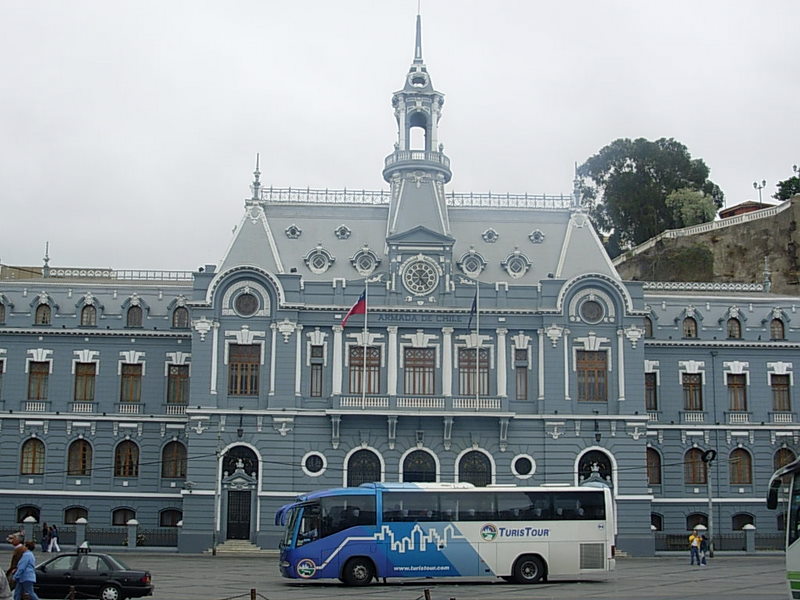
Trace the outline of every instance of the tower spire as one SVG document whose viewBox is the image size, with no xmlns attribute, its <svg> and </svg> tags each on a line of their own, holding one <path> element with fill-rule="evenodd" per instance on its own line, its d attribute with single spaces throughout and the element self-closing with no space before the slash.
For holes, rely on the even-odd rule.
<svg viewBox="0 0 800 600">
<path fill-rule="evenodd" d="M 253 193 L 252 200 L 255 201 L 260 200 L 260 188 L 261 190 L 260 175 L 261 173 L 259 169 L 260 158 L 260 154 L 257 152 L 256 159 L 256 165 L 255 169 L 253 173 L 254 179 L 251 185 L 252 195 Z"/>
<path fill-rule="evenodd" d="M 416 38 L 415 45 L 414 64 L 423 64 L 422 51 L 422 45 L 421 22 L 421 16 L 419 13 L 419 6 L 418 9 L 418 13 L 416 19 Z"/>
</svg>

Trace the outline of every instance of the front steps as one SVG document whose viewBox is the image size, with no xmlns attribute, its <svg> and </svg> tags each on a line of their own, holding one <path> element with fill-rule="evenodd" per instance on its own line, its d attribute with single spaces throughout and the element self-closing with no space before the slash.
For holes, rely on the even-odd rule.
<svg viewBox="0 0 800 600">
<path fill-rule="evenodd" d="M 274 555 L 276 551 L 270 550 L 264 550 L 254 544 L 248 540 L 227 540 L 216 547 L 216 555 Z M 213 553 L 211 549 L 208 549 L 205 554 Z"/>
</svg>

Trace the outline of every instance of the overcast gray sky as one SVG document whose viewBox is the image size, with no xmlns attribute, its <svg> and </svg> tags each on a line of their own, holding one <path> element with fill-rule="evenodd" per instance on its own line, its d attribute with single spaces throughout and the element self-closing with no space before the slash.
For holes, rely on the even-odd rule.
<svg viewBox="0 0 800 600">
<path fill-rule="evenodd" d="M 223 2 L 146 0 L 133 2 L 0 0 L 0 262 L 38 266 L 49 239 L 52 265 L 189 270 L 219 260 L 241 215 L 257 151 L 261 153 L 265 186 L 384 189 L 381 168 L 397 137 L 390 95 L 402 87 L 413 53 L 416 1 L 336 0 Z M 447 96 L 439 132 L 454 169 L 449 189 L 456 192 L 570 193 L 574 161 L 581 162 L 618 137 L 675 137 L 706 162 L 730 205 L 758 196 L 751 182 L 766 179 L 765 201 L 800 162 L 800 37 L 800 1 L 529 1 L 425 0 L 422 4 L 424 57 L 435 87 Z"/>
</svg>

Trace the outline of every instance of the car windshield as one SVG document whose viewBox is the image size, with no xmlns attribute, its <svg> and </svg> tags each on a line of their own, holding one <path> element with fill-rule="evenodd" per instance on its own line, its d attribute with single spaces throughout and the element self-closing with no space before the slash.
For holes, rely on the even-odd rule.
<svg viewBox="0 0 800 600">
<path fill-rule="evenodd" d="M 114 569 L 123 570 L 130 570 L 123 562 L 116 558 L 110 555 L 105 556 L 106 559 Z"/>
</svg>

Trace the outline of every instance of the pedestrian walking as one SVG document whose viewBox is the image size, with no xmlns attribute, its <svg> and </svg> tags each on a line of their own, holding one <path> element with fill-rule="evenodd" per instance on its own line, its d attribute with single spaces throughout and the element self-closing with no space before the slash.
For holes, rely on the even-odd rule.
<svg viewBox="0 0 800 600">
<path fill-rule="evenodd" d="M 48 552 L 61 552 L 60 547 L 58 543 L 58 539 L 59 535 L 56 525 L 52 525 L 49 529 L 49 539 Z"/>
<path fill-rule="evenodd" d="M 34 589 L 34 584 L 36 581 L 36 573 L 35 569 L 36 565 L 35 557 L 33 553 L 36 544 L 31 540 L 24 544 L 25 549 L 20 558 L 14 575 L 17 585 L 14 594 L 15 600 L 22 600 L 26 595 L 31 600 L 40 600 Z"/>
<path fill-rule="evenodd" d="M 690 551 L 690 565 L 695 565 L 700 566 L 700 548 L 701 538 L 699 530 L 695 529 L 689 537 Z"/>
<path fill-rule="evenodd" d="M 0 575 L 0 600 L 12 600 L 12 593 L 8 579 L 4 573 Z"/>
<path fill-rule="evenodd" d="M 16 586 L 16 582 L 13 577 L 17 569 L 18 563 L 22 555 L 25 551 L 25 548 L 22 544 L 22 539 L 19 533 L 9 535 L 8 540 L 13 547 L 11 560 L 9 568 L 6 572 L 6 576 L 12 589 Z"/>
<path fill-rule="evenodd" d="M 710 550 L 710 546 L 708 538 L 706 534 L 701 534 L 701 540 L 699 550 L 701 561 L 701 566 L 707 566 L 707 559 Z"/>
<path fill-rule="evenodd" d="M 49 542 L 49 526 L 45 521 L 43 524 L 41 536 L 40 540 L 42 552 L 48 552 Z"/>
</svg>

